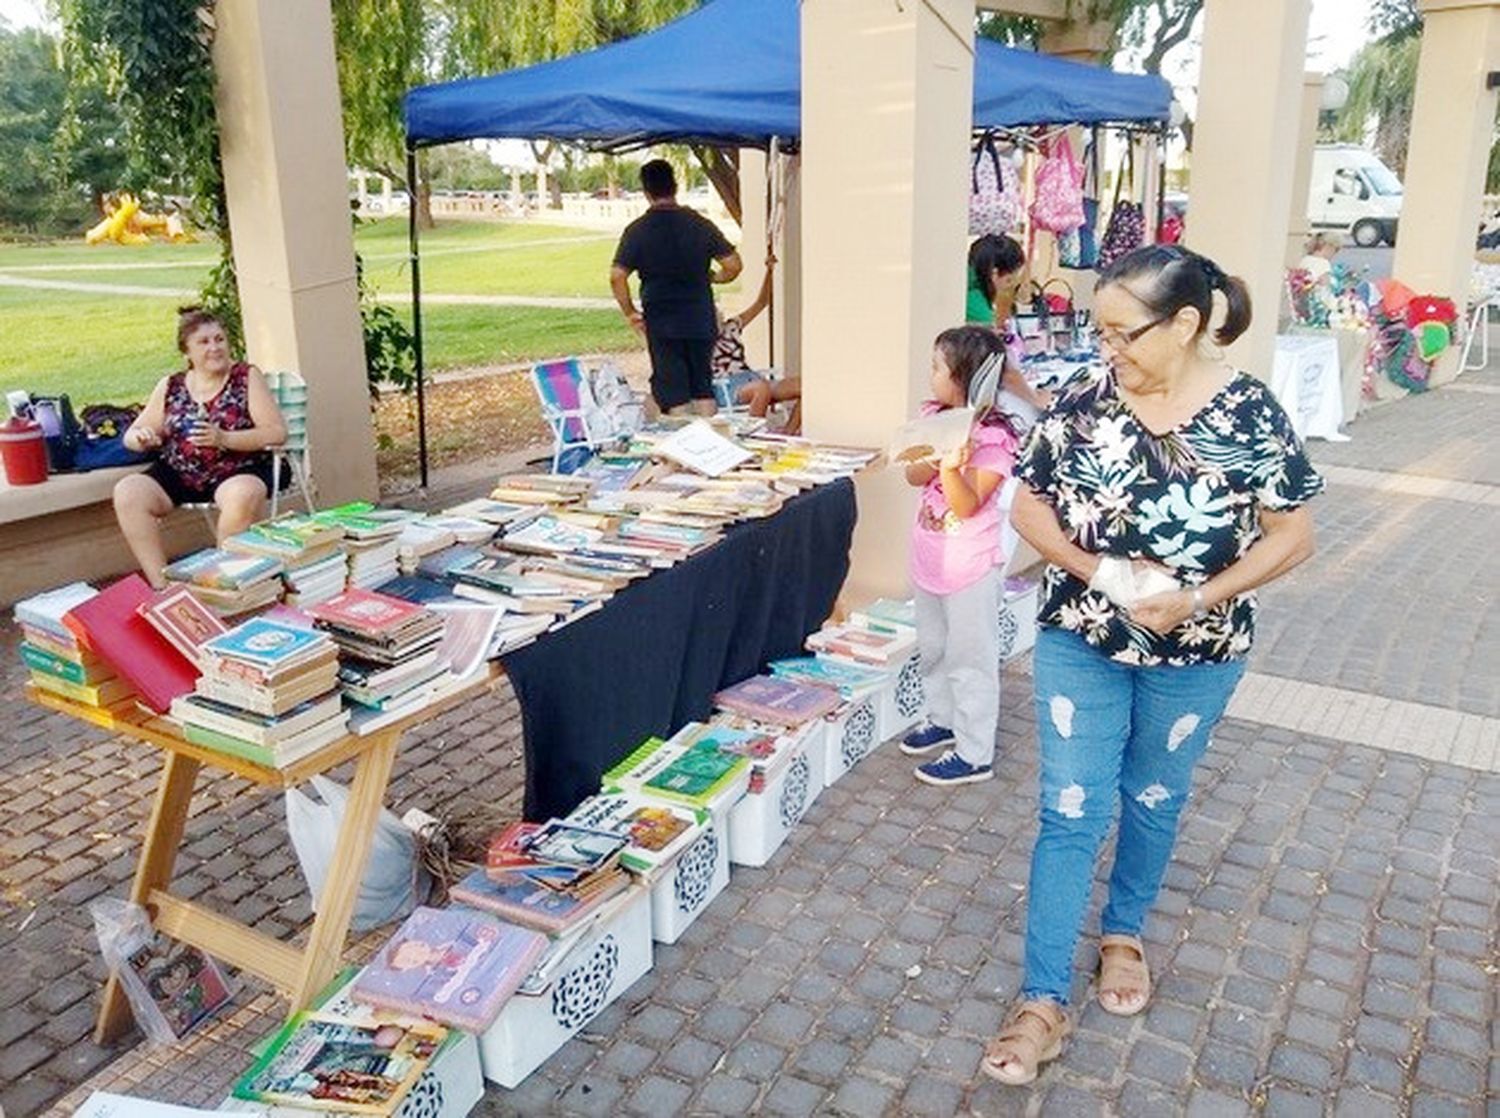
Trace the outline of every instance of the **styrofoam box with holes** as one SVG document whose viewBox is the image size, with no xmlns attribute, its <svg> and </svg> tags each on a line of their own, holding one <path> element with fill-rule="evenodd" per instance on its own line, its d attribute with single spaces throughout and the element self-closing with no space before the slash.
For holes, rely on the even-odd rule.
<svg viewBox="0 0 1500 1118">
<path fill-rule="evenodd" d="M 849 699 L 838 709 L 825 719 L 825 758 L 824 787 L 830 787 L 856 764 L 881 744 L 879 718 L 880 690 L 873 690 Z"/>
<path fill-rule="evenodd" d="M 473 1035 L 458 1029 L 450 1029 L 448 1037 L 423 1074 L 395 1111 L 395 1118 L 464 1118 L 483 1096 L 484 1088 L 478 1040 Z M 353 1001 L 349 994 L 359 969 L 351 968 L 335 982 L 328 996 L 317 1001 L 317 1008 L 357 1022 L 402 1021 L 402 1016 Z M 220 1110 L 257 1115 L 261 1118 L 306 1118 L 314 1112 L 300 1108 L 273 1105 L 230 1097 L 221 1105 Z"/>
<path fill-rule="evenodd" d="M 504 1088 L 514 1088 L 652 967 L 651 901 L 647 889 L 633 886 L 578 932 L 559 939 L 501 1011 L 494 1024 L 477 1038 L 484 1077 Z"/>
<path fill-rule="evenodd" d="M 744 786 L 741 781 L 706 805 L 708 820 L 702 834 L 680 853 L 670 868 L 664 868 L 650 883 L 652 936 L 658 943 L 674 944 L 728 883 L 730 874 L 729 820 L 732 808 L 742 795 Z M 655 799 L 642 788 L 636 794 L 649 803 Z M 681 803 L 663 798 L 654 801 L 679 807 Z"/>
<path fill-rule="evenodd" d="M 1035 644 L 1039 589 L 1039 584 L 1036 579 L 1012 576 L 1005 579 L 999 612 L 999 656 L 1002 663 L 1022 654 L 1031 649 Z"/>
<path fill-rule="evenodd" d="M 926 714 L 926 698 L 919 657 L 915 654 L 890 668 L 890 683 L 881 691 L 878 713 L 880 740 L 887 741 L 899 736 L 921 721 Z"/>
<path fill-rule="evenodd" d="M 827 723 L 820 720 L 803 726 L 785 736 L 788 757 L 779 763 L 761 791 L 747 793 L 731 810 L 729 818 L 729 857 L 734 864 L 755 867 L 765 865 L 804 815 L 824 787 Z"/>
</svg>

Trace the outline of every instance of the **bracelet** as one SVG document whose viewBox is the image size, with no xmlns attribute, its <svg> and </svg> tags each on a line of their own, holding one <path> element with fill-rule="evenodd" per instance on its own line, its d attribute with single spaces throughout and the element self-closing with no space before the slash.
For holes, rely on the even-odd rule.
<svg viewBox="0 0 1500 1118">
<path fill-rule="evenodd" d="M 1193 619 L 1200 619 L 1206 615 L 1208 611 L 1201 587 L 1193 587 L 1191 592 L 1193 605 L 1194 609 L 1192 615 Z"/>
</svg>

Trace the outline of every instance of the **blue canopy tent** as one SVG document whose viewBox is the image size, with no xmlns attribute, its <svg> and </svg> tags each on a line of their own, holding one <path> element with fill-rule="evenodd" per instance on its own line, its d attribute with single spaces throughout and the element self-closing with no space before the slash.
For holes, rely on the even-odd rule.
<svg viewBox="0 0 1500 1118">
<path fill-rule="evenodd" d="M 511 138 L 555 140 L 606 150 L 677 141 L 734 147 L 766 147 L 800 140 L 800 0 L 708 0 L 700 8 L 650 33 L 583 53 L 503 73 L 414 88 L 404 97 L 409 189 L 416 183 L 415 152 L 422 147 L 466 140 Z M 1172 89 L 1160 77 L 1122 74 L 981 40 L 976 41 L 973 124 L 979 129 L 1049 124 L 1162 123 L 1168 120 Z M 416 344 L 421 482 L 425 489 L 427 477 L 416 206 L 409 206 L 414 326 Z"/>
</svg>

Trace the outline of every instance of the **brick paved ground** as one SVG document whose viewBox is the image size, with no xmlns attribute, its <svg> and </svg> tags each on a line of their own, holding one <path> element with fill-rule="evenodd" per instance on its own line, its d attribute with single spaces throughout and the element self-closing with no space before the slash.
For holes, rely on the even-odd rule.
<svg viewBox="0 0 1500 1118">
<path fill-rule="evenodd" d="M 1035 742 L 1024 663 L 1006 673 L 999 780 L 946 793 L 913 783 L 905 759 L 886 747 L 825 794 L 767 869 L 736 870 L 730 886 L 677 946 L 657 948 L 655 969 L 517 1091 L 490 1091 L 481 1113 L 1053 1114 L 1170 1115 L 1496 1115 L 1500 1109 L 1494 1026 L 1500 893 L 1500 781 L 1492 750 L 1470 749 L 1459 766 L 1413 756 L 1423 737 L 1393 718 L 1356 736 L 1332 716 L 1318 733 L 1270 702 L 1283 677 L 1346 688 L 1301 687 L 1295 701 L 1316 707 L 1355 693 L 1372 710 L 1447 712 L 1485 743 L 1500 733 L 1495 595 L 1500 523 L 1490 503 L 1500 470 L 1485 422 L 1500 413 L 1500 378 L 1492 373 L 1361 418 L 1348 445 L 1314 445 L 1318 461 L 1346 468 L 1319 507 L 1322 553 L 1268 594 L 1253 668 L 1258 687 L 1222 726 L 1204 764 L 1148 941 L 1159 987 L 1150 1012 L 1124 1021 L 1085 1007 L 1070 1051 L 1030 1090 L 1002 1090 L 975 1075 L 983 1042 L 995 1029 L 1017 984 L 1027 859 L 1034 830 Z M 0 1102 L 12 1116 L 36 1112 L 111 1059 L 86 1039 L 99 970 L 80 904 L 126 880 L 156 771 L 145 753 L 20 707 L 0 730 L 0 939 L 12 964 L 0 986 Z M 289 935 L 308 915 L 277 803 L 225 778 L 200 791 L 178 886 Z M 519 779 L 515 709 L 504 697 L 444 719 L 402 752 L 392 806 L 516 805 Z M 191 1058 L 147 1071 L 137 1050 L 97 1078 L 130 1073 L 145 1094 L 185 1098 L 213 1064 L 199 1049 Z M 1420 497 L 1400 489 L 1417 476 L 1472 484 L 1456 497 Z M 0 655 L 8 695 L 20 685 L 7 629 Z"/>
</svg>

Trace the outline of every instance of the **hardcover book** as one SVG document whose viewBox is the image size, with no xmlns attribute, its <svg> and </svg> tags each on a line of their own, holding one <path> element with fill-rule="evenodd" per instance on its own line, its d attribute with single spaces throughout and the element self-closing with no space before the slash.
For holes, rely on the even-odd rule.
<svg viewBox="0 0 1500 1118">
<path fill-rule="evenodd" d="M 477 869 L 452 887 L 450 894 L 453 901 L 489 912 L 526 927 L 552 935 L 566 931 L 629 886 L 629 876 L 617 872 L 607 886 L 580 896 L 570 891 L 551 889 L 519 874 L 507 872 L 492 876 L 485 870 Z"/>
<path fill-rule="evenodd" d="M 131 685 L 154 711 L 165 712 L 175 697 L 192 692 L 198 673 L 197 667 L 163 639 L 139 613 L 139 607 L 153 596 L 150 587 L 139 574 L 129 575 L 65 613 L 64 622 L 86 647 L 102 656 Z"/>
<path fill-rule="evenodd" d="M 200 667 L 204 664 L 203 645 L 228 631 L 216 614 L 208 608 L 184 585 L 158 592 L 149 601 L 142 604 L 139 611 L 146 620 L 185 657 Z"/>
<path fill-rule="evenodd" d="M 548 939 L 540 933 L 500 921 L 487 914 L 464 908 L 441 909 L 418 907 L 359 977 L 352 990 L 355 1000 L 428 1018 L 478 1033 L 488 1027 L 545 949 Z"/>
<path fill-rule="evenodd" d="M 238 555 L 223 549 L 209 548 L 191 554 L 166 566 L 162 573 L 168 580 L 224 590 L 241 590 L 280 575 L 284 566 L 279 560 L 271 557 Z"/>
<path fill-rule="evenodd" d="M 715 704 L 721 708 L 780 725 L 795 725 L 830 714 L 842 701 L 840 694 L 833 688 L 765 675 L 750 678 L 715 694 Z"/>
<path fill-rule="evenodd" d="M 359 1023 L 325 1012 L 301 1012 L 292 1017 L 270 1043 L 263 1054 L 234 1087 L 233 1097 L 256 1102 L 366 1115 L 390 1115 L 416 1083 L 447 1036 L 447 1030 L 433 1023 Z"/>
<path fill-rule="evenodd" d="M 646 875 L 669 863 L 700 834 L 708 818 L 706 813 L 683 805 L 646 802 L 634 794 L 616 791 L 606 791 L 587 798 L 566 817 L 567 821 L 592 828 L 619 832 L 627 836 L 628 844 L 621 852 L 620 863 L 628 869 Z"/>
<path fill-rule="evenodd" d="M 375 634 L 385 633 L 424 615 L 426 611 L 421 606 L 385 595 L 365 590 L 353 589 L 308 610 L 315 620 L 355 632 Z"/>
</svg>

